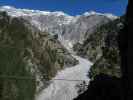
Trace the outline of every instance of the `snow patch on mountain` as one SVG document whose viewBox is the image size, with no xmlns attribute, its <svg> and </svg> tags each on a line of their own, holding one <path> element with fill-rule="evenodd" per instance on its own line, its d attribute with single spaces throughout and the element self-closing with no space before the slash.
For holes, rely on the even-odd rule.
<svg viewBox="0 0 133 100">
<path fill-rule="evenodd" d="M 48 15 L 51 16 L 51 15 L 59 17 L 59 16 L 63 16 L 67 17 L 68 21 L 70 22 L 75 19 L 75 18 L 81 16 L 79 15 L 75 16 L 71 16 L 61 11 L 54 11 L 56 12 L 46 11 L 35 10 L 27 9 L 18 9 L 12 6 L 1 6 L 0 9 L 2 11 L 7 11 L 9 15 L 16 17 L 21 16 L 30 16 L 40 14 L 44 15 Z M 118 18 L 118 17 L 112 14 L 108 13 L 100 13 L 93 11 L 88 11 L 90 12 L 86 12 L 82 15 L 86 16 L 97 15 L 103 15 L 108 17 L 109 18 L 114 19 Z"/>
<path fill-rule="evenodd" d="M 64 22 L 65 20 L 64 24 L 66 24 L 70 23 L 73 19 L 74 17 L 64 13 L 65 12 L 59 11 L 52 12 L 48 11 L 43 11 L 37 10 L 23 9 L 18 9 L 14 7 L 10 6 L 1 6 L 0 9 L 0 11 L 7 11 L 9 15 L 13 16 L 14 17 L 29 16 L 36 16 L 34 15 L 38 16 L 41 15 L 54 16 L 59 17 L 64 16 L 65 18 L 65 19 Z"/>
<path fill-rule="evenodd" d="M 113 20 L 118 18 L 119 17 L 109 13 L 100 13 L 93 11 L 89 11 L 91 12 L 86 12 L 82 15 L 86 16 L 97 15 L 102 15 L 107 17 Z"/>
</svg>

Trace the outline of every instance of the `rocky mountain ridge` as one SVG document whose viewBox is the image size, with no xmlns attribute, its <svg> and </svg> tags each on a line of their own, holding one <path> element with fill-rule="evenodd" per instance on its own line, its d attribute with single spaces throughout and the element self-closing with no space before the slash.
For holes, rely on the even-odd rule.
<svg viewBox="0 0 133 100">
<path fill-rule="evenodd" d="M 95 29 L 96 26 L 102 24 L 106 23 L 117 18 L 117 17 L 111 14 L 103 14 L 92 11 L 88 12 L 83 13 L 85 14 L 75 16 L 71 16 L 61 11 L 52 12 L 48 11 L 31 10 L 25 9 L 19 9 L 9 6 L 2 6 L 0 9 L 2 11 L 6 11 L 10 16 L 15 17 L 21 17 L 27 20 L 33 25 L 40 30 L 43 31 L 47 32 L 51 34 L 58 34 L 60 42 L 61 41 L 63 42 L 61 43 L 68 45 L 69 47 L 68 41 L 71 41 L 72 45 L 73 44 L 79 41 L 82 42 L 84 39 L 84 37 L 87 32 L 91 34 Z"/>
</svg>

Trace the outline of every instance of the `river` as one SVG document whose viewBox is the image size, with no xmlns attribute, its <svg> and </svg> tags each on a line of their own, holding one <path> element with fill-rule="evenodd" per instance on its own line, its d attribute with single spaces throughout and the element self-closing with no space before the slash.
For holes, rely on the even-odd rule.
<svg viewBox="0 0 133 100">
<path fill-rule="evenodd" d="M 65 69 L 57 73 L 57 75 L 50 81 L 52 81 L 50 85 L 39 94 L 36 98 L 36 100 L 74 100 L 72 99 L 78 96 L 77 90 L 78 92 L 78 88 L 76 88 L 77 84 L 79 84 L 83 81 L 81 80 L 85 80 L 88 85 L 89 81 L 89 78 L 87 76 L 89 70 L 91 65 L 92 65 L 92 63 L 85 59 L 77 56 L 73 56 L 78 60 L 79 60 L 79 64 L 75 66 L 68 68 Z"/>
</svg>

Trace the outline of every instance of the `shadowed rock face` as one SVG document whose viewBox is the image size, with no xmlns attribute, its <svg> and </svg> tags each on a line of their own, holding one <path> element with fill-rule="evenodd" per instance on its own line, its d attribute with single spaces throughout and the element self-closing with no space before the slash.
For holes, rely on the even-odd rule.
<svg viewBox="0 0 133 100">
<path fill-rule="evenodd" d="M 83 56 L 94 62 L 94 63 L 91 67 L 89 74 L 89 77 L 91 77 L 92 81 L 91 81 L 87 91 L 79 96 L 76 100 L 112 100 L 114 99 L 119 100 L 123 100 L 123 90 L 121 78 L 120 59 L 118 46 L 117 39 L 118 33 L 120 29 L 120 25 L 123 20 L 123 18 L 119 18 L 121 19 L 117 19 L 99 27 L 95 32 L 94 34 L 90 35 L 90 37 L 87 37 L 83 44 L 78 44 L 78 54 Z M 105 74 L 102 74 L 103 73 Z"/>
<path fill-rule="evenodd" d="M 133 41 L 133 33 L 132 35 L 133 31 L 133 15 L 132 11 L 133 7 L 133 1 L 131 0 L 129 0 L 129 4 L 128 4 L 126 16 L 125 27 L 121 30 L 121 34 L 119 36 L 119 44 L 120 52 L 122 63 L 121 65 L 123 77 L 124 88 L 125 90 L 123 91 L 127 91 L 125 93 L 126 95 L 125 100 L 132 100 L 133 98 L 133 77 L 132 79 L 133 75 L 133 59 L 132 61 L 133 55 L 133 43 L 132 45 Z"/>
<path fill-rule="evenodd" d="M 117 96 L 111 99 L 112 100 L 114 99 L 121 100 L 132 100 L 133 98 L 133 77 L 132 79 L 133 75 L 133 60 L 132 62 L 133 54 L 133 44 L 132 46 L 133 40 L 133 28 L 132 30 L 133 24 L 133 15 L 132 11 L 133 7 L 133 1 L 131 0 L 129 0 L 129 3 L 127 9 L 125 24 L 124 28 L 122 29 L 119 35 L 118 41 L 119 45 L 120 54 L 121 58 L 121 61 L 122 77 L 120 82 L 118 78 L 116 82 L 116 83 L 120 85 L 118 86 L 116 84 L 114 85 L 118 88 L 115 88 L 112 92 L 111 90 L 111 95 L 115 95 Z M 106 83 L 105 80 L 106 82 L 106 78 L 102 76 L 103 78 L 102 83 L 103 81 L 105 83 L 105 87 L 102 87 L 102 91 L 106 87 L 107 90 L 103 92 L 104 96 L 102 95 L 98 95 L 97 92 L 93 92 L 93 88 L 94 89 L 96 88 L 96 90 L 99 89 L 99 84 L 101 84 L 97 82 L 95 80 L 97 79 L 94 79 L 88 88 L 87 92 L 83 94 L 76 99 L 74 100 L 89 100 L 87 99 L 93 100 L 111 100 L 108 98 L 109 99 L 106 99 L 106 94 L 109 98 L 110 96 L 108 93 L 108 87 L 107 89 L 106 85 L 109 84 L 114 81 L 112 77 L 111 78 L 112 81 L 110 83 Z M 119 91 L 122 91 L 123 89 L 123 93 L 120 95 L 124 97 L 121 98 L 123 99 L 117 98 L 121 92 Z M 94 87 L 92 85 L 93 81 L 94 83 L 96 82 L 96 84 L 95 83 Z M 99 96 L 98 98 L 97 99 L 93 99 L 96 97 Z M 120 86 L 122 85 L 121 89 L 117 87 L 119 87 Z M 108 77 L 107 79 L 109 79 Z M 111 87 L 110 85 L 109 87 Z M 92 89 L 90 89 L 91 87 Z M 88 98 L 85 98 L 86 97 Z"/>
<path fill-rule="evenodd" d="M 121 79 L 115 77 L 111 77 L 104 74 L 99 74 L 101 75 L 96 76 L 92 82 L 91 80 L 89 87 L 88 85 L 88 90 L 86 91 L 78 97 L 75 99 L 73 100 L 123 100 L 123 95 L 122 90 L 123 92 L 121 81 Z"/>
</svg>

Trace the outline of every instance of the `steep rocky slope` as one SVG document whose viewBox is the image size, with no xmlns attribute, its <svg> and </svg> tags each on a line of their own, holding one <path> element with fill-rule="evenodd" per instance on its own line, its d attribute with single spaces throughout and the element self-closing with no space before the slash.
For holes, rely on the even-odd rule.
<svg viewBox="0 0 133 100">
<path fill-rule="evenodd" d="M 43 33 L 39 31 L 27 21 L 21 18 L 9 17 L 6 12 L 0 12 L 0 81 L 0 99 L 5 100 L 33 100 L 34 98 L 34 93 L 38 91 L 47 85 L 46 82 L 47 81 L 53 77 L 57 72 L 57 71 L 62 69 L 66 67 L 69 67 L 78 63 L 78 61 L 72 57 L 68 51 L 63 47 L 57 39 L 57 37 L 51 36 L 47 33 Z"/>
<path fill-rule="evenodd" d="M 89 73 L 89 77 L 94 78 L 94 76 L 99 74 L 102 73 L 109 75 L 114 76 L 120 77 L 121 75 L 120 64 L 120 60 L 118 47 L 117 38 L 119 30 L 122 26 L 123 18 L 119 18 L 113 21 L 110 21 L 109 23 L 99 26 L 94 32 L 94 33 L 89 36 L 86 36 L 86 38 L 83 44 L 79 43 L 75 44 L 74 49 L 76 52 L 77 50 L 77 54 L 86 58 L 94 62 L 94 64 L 91 68 Z"/>
</svg>

